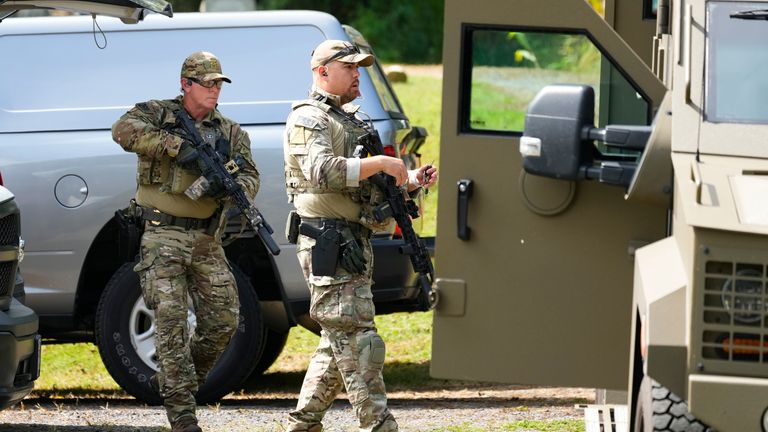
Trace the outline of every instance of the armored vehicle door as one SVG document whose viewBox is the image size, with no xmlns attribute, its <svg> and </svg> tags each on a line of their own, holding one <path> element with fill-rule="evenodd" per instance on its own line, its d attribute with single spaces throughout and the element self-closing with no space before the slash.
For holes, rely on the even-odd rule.
<svg viewBox="0 0 768 432">
<path fill-rule="evenodd" d="M 477 0 L 447 0 L 445 4 L 444 69 L 436 262 L 438 302 L 434 316 L 431 374 L 438 378 L 626 389 L 631 316 L 633 249 L 665 236 L 666 208 L 625 200 L 626 188 L 584 180 L 562 180 L 529 174 L 523 170 L 520 144 L 527 108 L 534 97 L 546 84 L 589 84 L 595 91 L 594 125 L 619 124 L 648 125 L 666 90 L 640 58 L 584 0 Z"/>
</svg>

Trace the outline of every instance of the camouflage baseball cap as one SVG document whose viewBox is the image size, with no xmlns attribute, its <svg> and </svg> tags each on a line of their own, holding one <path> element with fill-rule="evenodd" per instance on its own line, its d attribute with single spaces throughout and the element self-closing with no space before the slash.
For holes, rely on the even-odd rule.
<svg viewBox="0 0 768 432">
<path fill-rule="evenodd" d="M 333 61 L 339 61 L 349 63 L 355 63 L 363 67 L 371 66 L 374 62 L 374 56 L 371 54 L 365 54 L 361 53 L 358 47 L 349 42 L 340 40 L 325 40 L 316 47 L 312 52 L 311 69 L 314 69 L 321 65 L 325 65 Z"/>
<path fill-rule="evenodd" d="M 231 83 L 230 78 L 222 74 L 221 64 L 217 58 L 211 52 L 199 51 L 192 54 L 186 58 L 182 66 L 181 73 L 181 78 L 193 78 L 201 81 L 222 80 Z"/>
</svg>

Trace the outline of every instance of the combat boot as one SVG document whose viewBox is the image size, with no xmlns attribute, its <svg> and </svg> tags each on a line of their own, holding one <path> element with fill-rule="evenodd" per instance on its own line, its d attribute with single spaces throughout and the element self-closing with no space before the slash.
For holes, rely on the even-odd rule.
<svg viewBox="0 0 768 432">
<path fill-rule="evenodd" d="M 387 412 L 383 417 L 378 420 L 376 425 L 370 430 L 373 432 L 396 432 L 399 430 L 398 425 L 394 417 L 391 413 Z"/>
<path fill-rule="evenodd" d="M 186 416 L 172 423 L 172 428 L 171 432 L 202 432 L 202 429 L 198 425 L 197 418 Z"/>
</svg>

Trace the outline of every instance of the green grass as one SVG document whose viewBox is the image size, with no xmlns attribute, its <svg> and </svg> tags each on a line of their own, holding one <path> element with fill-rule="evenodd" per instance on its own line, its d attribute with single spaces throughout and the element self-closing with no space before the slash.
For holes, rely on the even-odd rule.
<svg viewBox="0 0 768 432">
<path fill-rule="evenodd" d="M 506 91 L 501 87 L 481 82 L 472 84 L 472 94 L 470 120 L 474 128 L 484 130 L 509 131 L 521 131 L 524 127 L 525 116 L 527 108 L 525 103 L 518 100 L 512 92 Z"/>
<path fill-rule="evenodd" d="M 99 356 L 97 347 L 91 343 L 43 345 L 41 356 L 41 372 L 40 377 L 35 383 L 35 392 L 38 396 L 42 395 L 64 397 L 81 396 L 94 393 L 105 395 L 119 393 L 124 394 L 122 390 L 107 372 Z"/>
<path fill-rule="evenodd" d="M 414 388 L 436 388 L 445 385 L 445 381 L 432 379 L 429 375 L 429 362 L 431 351 L 431 334 L 432 312 L 421 312 L 419 313 L 400 313 L 377 316 L 376 321 L 379 332 L 386 343 L 387 352 L 384 373 L 387 388 L 392 390 Z M 299 372 L 301 376 L 309 364 L 310 357 L 318 344 L 320 337 L 300 327 L 291 329 L 285 349 L 272 367 L 267 371 L 266 380 L 276 379 L 285 382 L 285 378 L 278 375 Z"/>
<path fill-rule="evenodd" d="M 503 429 L 505 431 L 528 431 L 551 432 L 581 432 L 585 430 L 584 420 L 572 420 L 549 420 L 545 421 L 529 420 L 524 420 L 505 425 Z"/>
</svg>

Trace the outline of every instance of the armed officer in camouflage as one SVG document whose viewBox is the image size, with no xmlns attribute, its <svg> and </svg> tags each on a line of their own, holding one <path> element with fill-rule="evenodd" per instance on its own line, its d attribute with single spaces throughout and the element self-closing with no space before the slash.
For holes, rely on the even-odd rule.
<svg viewBox="0 0 768 432">
<path fill-rule="evenodd" d="M 202 138 L 228 160 L 235 159 L 240 168 L 236 179 L 252 201 L 259 189 L 259 175 L 252 160 L 248 135 L 238 124 L 222 115 L 216 108 L 223 83 L 232 81 L 223 73 L 218 59 L 209 52 L 194 52 L 183 62 L 180 81 L 182 94 L 173 100 L 152 100 L 138 104 L 112 125 L 113 139 L 127 151 L 137 153 L 138 165 L 136 201 L 142 210 L 145 228 L 141 241 L 141 261 L 133 268 L 140 276 L 144 301 L 154 311 L 156 328 L 155 341 L 159 372 L 149 382 L 162 396 L 173 432 L 201 431 L 195 413 L 195 394 L 236 330 L 239 319 L 239 303 L 236 285 L 219 238 L 228 201 L 221 197 L 221 184 L 212 183 L 201 193 L 189 188 L 201 174 L 196 164 L 196 152 L 177 119 L 183 109 L 194 122 Z M 197 324 L 192 336 L 187 324 L 188 298 L 192 299 Z"/>
<path fill-rule="evenodd" d="M 359 96 L 359 66 L 370 66 L 375 62 L 372 54 L 362 54 L 352 43 L 327 39 L 314 50 L 311 59 L 313 86 L 309 99 L 295 103 L 287 121 L 284 139 L 285 171 L 287 192 L 296 209 L 289 224 L 288 240 L 297 243 L 297 254 L 311 293 L 310 315 L 322 327 L 320 343 L 312 357 L 300 394 L 296 410 L 289 414 L 288 431 L 317 432 L 322 430 L 322 419 L 338 393 L 344 388 L 358 418 L 360 430 L 381 432 L 398 431 L 397 423 L 388 409 L 382 371 L 385 355 L 385 343 L 376 331 L 371 288 L 373 259 L 370 238 L 371 231 L 390 224 L 390 219 L 378 223 L 371 212 L 383 199 L 382 193 L 367 180 L 373 174 L 383 172 L 394 177 L 397 184 L 413 194 L 437 182 L 437 170 L 429 165 L 409 172 L 401 159 L 381 155 L 361 159 L 353 156 L 358 138 L 367 133 L 357 107 L 349 103 Z M 300 235 L 296 232 L 296 226 L 301 226 Z"/>
</svg>

